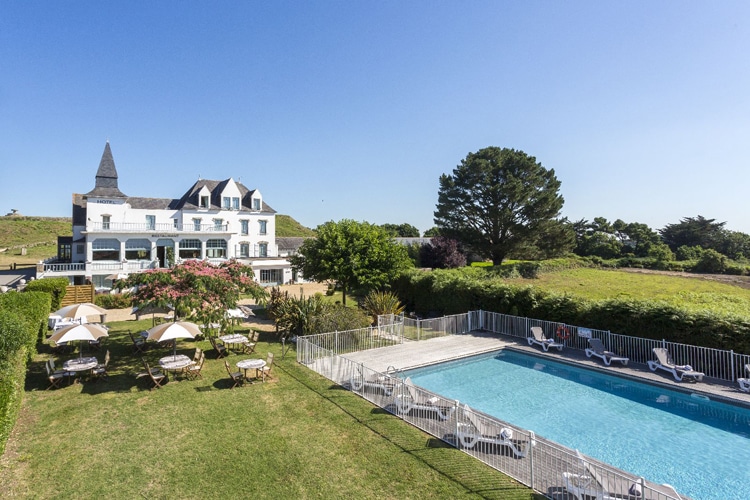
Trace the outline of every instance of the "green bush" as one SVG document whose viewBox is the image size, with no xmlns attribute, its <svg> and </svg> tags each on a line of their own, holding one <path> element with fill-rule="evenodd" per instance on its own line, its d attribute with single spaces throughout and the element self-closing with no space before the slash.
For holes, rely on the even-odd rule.
<svg viewBox="0 0 750 500">
<path fill-rule="evenodd" d="M 750 323 L 746 318 L 727 313 L 720 314 L 710 311 L 690 311 L 674 305 L 658 301 L 621 298 L 605 300 L 591 300 L 567 294 L 552 293 L 533 286 L 511 286 L 495 276 L 467 273 L 462 270 L 440 270 L 429 272 L 424 271 L 405 273 L 394 282 L 393 289 L 408 310 L 427 317 L 462 313 L 472 310 L 484 310 L 600 329 L 622 334 L 653 339 L 660 339 L 722 349 L 733 349 L 737 352 L 750 354 Z"/>
<path fill-rule="evenodd" d="M 51 294 L 51 311 L 55 311 L 59 309 L 62 300 L 65 296 L 69 282 L 67 278 L 42 278 L 44 279 L 30 281 L 25 287 L 24 292 L 45 292 Z"/>
<path fill-rule="evenodd" d="M 728 261 L 726 256 L 712 249 L 707 249 L 702 252 L 702 255 L 694 267 L 694 271 L 704 273 L 723 273 L 727 269 Z"/>
<path fill-rule="evenodd" d="M 9 359 L 19 351 L 28 341 L 28 331 L 22 318 L 12 311 L 8 310 L 0 310 L 0 360 L 5 360 Z"/>
<path fill-rule="evenodd" d="M 4 453 L 7 441 L 18 417 L 22 401 L 26 370 L 26 355 L 23 350 L 19 350 L 7 360 L 0 360 L 0 456 Z"/>
<path fill-rule="evenodd" d="M 131 293 L 124 293 L 122 294 L 99 294 L 95 296 L 95 304 L 106 309 L 118 309 L 129 308 L 133 305 Z"/>
<path fill-rule="evenodd" d="M 24 338 L 24 343 L 29 358 L 35 353 L 36 343 L 46 331 L 47 325 L 47 319 L 50 313 L 51 295 L 46 292 L 8 292 L 0 296 L 0 311 L 11 311 L 19 317 L 24 324 L 25 329 Z"/>
</svg>

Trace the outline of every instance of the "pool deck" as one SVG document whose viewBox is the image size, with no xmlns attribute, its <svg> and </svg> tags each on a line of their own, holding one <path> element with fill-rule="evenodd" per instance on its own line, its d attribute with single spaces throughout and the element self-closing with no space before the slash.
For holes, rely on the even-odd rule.
<svg viewBox="0 0 750 500">
<path fill-rule="evenodd" d="M 666 371 L 651 372 L 646 364 L 629 363 L 626 367 L 615 361 L 608 367 L 597 357 L 587 358 L 584 351 L 566 348 L 561 351 L 555 349 L 545 352 L 538 346 L 529 346 L 525 339 L 477 331 L 466 334 L 452 335 L 417 341 L 407 341 L 402 344 L 346 354 L 344 357 L 360 363 L 373 370 L 385 373 L 389 367 L 405 370 L 508 348 L 529 353 L 554 360 L 592 368 L 603 372 L 626 377 L 672 389 L 704 395 L 714 400 L 750 407 L 750 393 L 740 392 L 738 384 L 705 377 L 702 382 L 678 382 Z"/>
</svg>

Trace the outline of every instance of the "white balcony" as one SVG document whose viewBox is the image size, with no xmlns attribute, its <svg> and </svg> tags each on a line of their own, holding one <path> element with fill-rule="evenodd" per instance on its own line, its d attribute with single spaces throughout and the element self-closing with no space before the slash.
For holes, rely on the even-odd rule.
<svg viewBox="0 0 750 500">
<path fill-rule="evenodd" d="M 194 234 L 199 233 L 229 233 L 228 224 L 179 224 L 175 226 L 173 223 L 160 223 L 152 224 L 144 223 L 94 222 L 88 222 L 86 228 L 85 233 L 146 233 L 190 233 Z"/>
</svg>

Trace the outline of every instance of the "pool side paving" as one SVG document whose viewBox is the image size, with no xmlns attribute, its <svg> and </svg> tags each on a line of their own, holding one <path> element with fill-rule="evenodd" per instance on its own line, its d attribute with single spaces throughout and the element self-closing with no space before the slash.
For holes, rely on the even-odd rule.
<svg viewBox="0 0 750 500">
<path fill-rule="evenodd" d="M 402 344 L 356 352 L 343 355 L 347 358 L 379 372 L 386 372 L 389 367 L 405 370 L 490 352 L 505 348 L 510 348 L 559 361 L 571 363 L 609 373 L 692 393 L 703 394 L 714 400 L 750 407 L 750 394 L 740 391 L 738 384 L 705 377 L 703 382 L 678 382 L 668 373 L 664 371 L 651 372 L 646 364 L 630 363 L 626 367 L 614 362 L 610 367 L 605 366 L 598 357 L 587 358 L 582 350 L 565 348 L 561 353 L 555 349 L 545 352 L 538 346 L 529 346 L 525 339 L 486 332 L 475 331 L 465 334 L 459 334 L 418 341 L 406 341 Z"/>
</svg>

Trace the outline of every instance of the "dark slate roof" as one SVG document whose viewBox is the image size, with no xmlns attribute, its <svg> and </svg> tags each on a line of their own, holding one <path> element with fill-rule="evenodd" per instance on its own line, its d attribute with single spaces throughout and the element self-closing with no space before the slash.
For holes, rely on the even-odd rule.
<svg viewBox="0 0 750 500">
<path fill-rule="evenodd" d="M 109 142 L 107 141 L 98 169 L 95 180 L 95 188 L 85 195 L 92 197 L 123 198 L 127 196 L 118 189 L 118 177 Z"/>
<path fill-rule="evenodd" d="M 72 225 L 85 226 L 87 217 L 86 212 L 86 201 L 84 195 L 74 193 L 72 196 Z"/>
<path fill-rule="evenodd" d="M 131 197 L 130 197 L 125 200 L 132 208 L 137 209 L 157 210 L 170 209 L 175 209 L 179 200 L 174 199 L 162 198 Z"/>
<path fill-rule="evenodd" d="M 170 208 L 190 210 L 197 210 L 199 201 L 198 194 L 204 186 L 211 192 L 210 203 L 210 209 L 221 210 L 221 193 L 229 181 L 229 179 L 220 181 L 204 179 L 200 179 L 178 200 L 175 206 Z M 250 190 L 239 182 L 235 182 L 240 190 L 242 210 L 251 211 L 251 199 L 255 190 Z M 261 212 L 269 213 L 277 213 L 263 201 L 261 208 Z"/>
<path fill-rule="evenodd" d="M 276 243 L 279 250 L 295 251 L 301 247 L 305 240 L 310 239 L 310 237 L 276 237 Z"/>
</svg>

